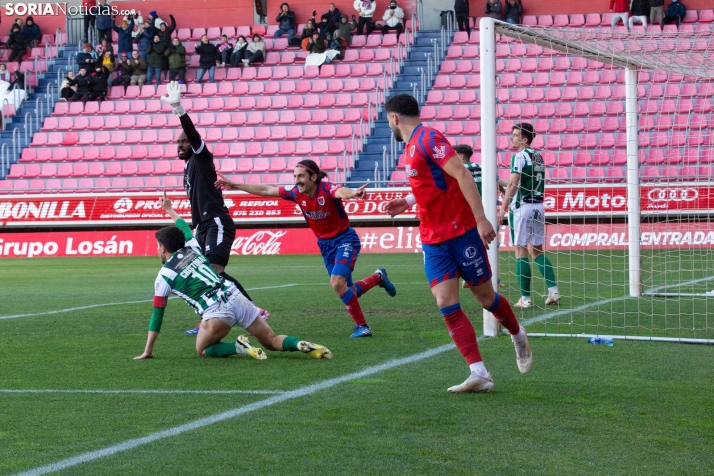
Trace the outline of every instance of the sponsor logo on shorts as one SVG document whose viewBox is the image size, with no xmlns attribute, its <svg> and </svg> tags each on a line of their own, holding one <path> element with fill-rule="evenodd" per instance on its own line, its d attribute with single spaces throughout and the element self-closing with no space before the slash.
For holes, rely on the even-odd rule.
<svg viewBox="0 0 714 476">
<path fill-rule="evenodd" d="M 477 251 L 475 247 L 473 246 L 468 246 L 464 251 L 464 256 L 468 259 L 472 259 L 477 255 Z"/>
</svg>

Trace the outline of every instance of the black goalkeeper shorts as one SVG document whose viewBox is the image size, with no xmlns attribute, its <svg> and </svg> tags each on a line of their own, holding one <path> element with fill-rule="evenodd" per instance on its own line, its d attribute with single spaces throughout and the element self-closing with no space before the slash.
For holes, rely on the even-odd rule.
<svg viewBox="0 0 714 476">
<path fill-rule="evenodd" d="M 215 217 L 200 223 L 196 231 L 196 238 L 202 250 L 204 255 L 208 258 L 210 263 L 226 267 L 228 263 L 236 232 L 233 220 L 229 216 L 223 217 Z"/>
</svg>

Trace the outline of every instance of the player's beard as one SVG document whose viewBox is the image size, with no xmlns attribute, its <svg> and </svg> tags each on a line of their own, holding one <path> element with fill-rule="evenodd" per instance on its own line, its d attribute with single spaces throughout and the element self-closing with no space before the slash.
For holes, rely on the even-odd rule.
<svg viewBox="0 0 714 476">
<path fill-rule="evenodd" d="M 392 128 L 392 131 L 397 142 L 404 142 L 403 137 L 400 130 Z"/>
</svg>

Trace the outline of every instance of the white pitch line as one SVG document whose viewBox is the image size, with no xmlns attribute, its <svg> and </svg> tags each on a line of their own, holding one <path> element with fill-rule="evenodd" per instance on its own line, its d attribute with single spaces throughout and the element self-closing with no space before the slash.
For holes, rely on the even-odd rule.
<svg viewBox="0 0 714 476">
<path fill-rule="evenodd" d="M 352 373 L 306 386 L 250 404 L 235 408 L 231 410 L 206 417 L 188 423 L 150 434 L 144 437 L 132 439 L 102 449 L 89 452 L 44 466 L 20 473 L 16 476 L 37 476 L 61 470 L 109 456 L 160 440 L 227 420 L 290 400 L 314 394 L 336 386 L 343 383 L 373 375 L 380 372 L 420 361 L 441 354 L 454 348 L 453 344 L 448 344 L 404 358 L 393 360 Z"/>
<path fill-rule="evenodd" d="M 26 317 L 32 317 L 57 314 L 96 308 L 103 307 L 153 302 L 153 300 L 139 300 L 133 301 L 95 304 L 56 310 L 46 311 L 35 313 L 20 314 L 0 316 L 0 320 L 11 319 Z M 246 288 L 247 291 L 265 290 L 272 289 L 277 289 L 301 286 L 326 286 L 330 284 L 322 282 L 320 283 L 298 283 L 252 288 Z M 402 286 L 407 285 L 421 285 L 425 282 L 394 282 L 394 284 Z M 171 299 L 176 298 L 173 295 Z"/>
<path fill-rule="evenodd" d="M 102 389 L 90 390 L 50 389 L 0 389 L 0 393 L 11 394 L 108 394 L 160 394 L 164 395 L 203 394 L 241 394 L 272 395 L 283 394 L 287 391 L 271 390 L 106 390 Z"/>
</svg>

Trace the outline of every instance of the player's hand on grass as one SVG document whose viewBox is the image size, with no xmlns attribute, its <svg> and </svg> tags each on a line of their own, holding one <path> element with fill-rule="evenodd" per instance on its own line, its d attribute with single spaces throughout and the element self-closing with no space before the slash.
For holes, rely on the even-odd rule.
<svg viewBox="0 0 714 476">
<path fill-rule="evenodd" d="M 142 355 L 134 357 L 134 360 L 141 360 L 153 358 L 153 354 L 150 352 L 144 352 Z"/>
<path fill-rule="evenodd" d="M 389 201 L 386 206 L 386 211 L 388 215 L 392 218 L 402 213 L 410 208 L 409 204 L 407 202 L 404 198 L 400 198 Z"/>
<path fill-rule="evenodd" d="M 223 175 L 219 173 L 217 173 L 218 179 L 214 184 L 215 188 L 220 189 L 233 189 L 235 188 L 235 184 Z"/>
<path fill-rule="evenodd" d="M 496 237 L 496 233 L 491 223 L 487 220 L 482 220 L 477 223 L 477 229 L 486 249 L 489 249 L 489 245 Z"/>
</svg>

